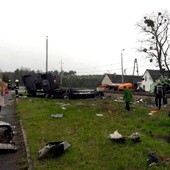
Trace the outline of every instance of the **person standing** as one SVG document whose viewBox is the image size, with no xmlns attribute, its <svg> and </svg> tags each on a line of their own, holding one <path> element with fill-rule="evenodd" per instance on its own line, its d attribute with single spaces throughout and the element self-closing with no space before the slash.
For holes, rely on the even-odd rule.
<svg viewBox="0 0 170 170">
<path fill-rule="evenodd" d="M 2 107 L 4 104 L 4 100 L 5 90 L 7 86 L 7 84 L 0 79 L 0 113 L 2 108 Z"/>
<path fill-rule="evenodd" d="M 2 108 L 2 107 L 4 103 L 4 99 L 1 89 L 0 92 L 0 113 Z"/>
<path fill-rule="evenodd" d="M 163 88 L 160 82 L 159 84 L 158 82 L 157 87 L 156 85 L 154 90 L 155 98 L 155 104 L 157 108 L 158 106 L 159 111 L 161 109 L 161 105 L 163 96 Z"/>
<path fill-rule="evenodd" d="M 163 104 L 165 108 L 168 103 L 167 102 L 167 95 L 166 95 L 168 87 L 167 83 L 164 82 L 162 86 L 163 88 Z"/>
<path fill-rule="evenodd" d="M 124 91 L 124 97 L 123 98 L 125 102 L 125 106 L 126 104 L 125 109 L 128 111 L 130 111 L 130 103 L 132 99 L 132 94 L 130 89 L 129 88 L 125 88 Z"/>
</svg>

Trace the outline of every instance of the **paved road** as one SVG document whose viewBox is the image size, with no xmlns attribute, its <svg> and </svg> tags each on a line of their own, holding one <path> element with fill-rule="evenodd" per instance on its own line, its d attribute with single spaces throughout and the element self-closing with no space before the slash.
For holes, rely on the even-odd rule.
<svg viewBox="0 0 170 170">
<path fill-rule="evenodd" d="M 17 152 L 13 153 L 9 153 L 3 154 L 5 153 L 0 153 L 0 170 L 19 170 L 23 168 L 19 167 L 19 162 L 21 161 L 21 157 L 24 155 L 25 157 L 25 147 L 22 134 L 21 131 L 20 125 L 18 120 L 16 116 L 15 107 L 15 100 L 14 98 L 15 96 L 13 91 L 9 91 L 11 92 L 5 96 L 5 102 L 6 106 L 3 106 L 1 111 L 0 114 L 0 121 L 4 121 L 10 123 L 16 133 L 15 138 L 14 136 L 14 141 L 18 149 L 17 148 Z"/>
</svg>

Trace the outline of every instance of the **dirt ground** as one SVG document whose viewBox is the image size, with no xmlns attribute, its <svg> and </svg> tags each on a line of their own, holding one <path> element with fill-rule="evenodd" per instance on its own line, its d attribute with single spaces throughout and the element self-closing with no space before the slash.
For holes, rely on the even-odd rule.
<svg viewBox="0 0 170 170">
<path fill-rule="evenodd" d="M 4 121 L 10 124 L 16 134 L 15 135 L 13 141 L 16 145 L 17 147 L 17 151 L 14 153 L 2 153 L 0 150 L 0 169 L 5 170 L 15 170 L 28 169 L 27 165 L 26 156 L 25 146 L 23 138 L 22 132 L 19 121 L 17 118 L 17 116 L 15 110 L 15 96 L 13 91 L 10 91 L 5 97 L 5 106 L 3 106 L 1 111 L 0 114 L 0 121 Z"/>
</svg>

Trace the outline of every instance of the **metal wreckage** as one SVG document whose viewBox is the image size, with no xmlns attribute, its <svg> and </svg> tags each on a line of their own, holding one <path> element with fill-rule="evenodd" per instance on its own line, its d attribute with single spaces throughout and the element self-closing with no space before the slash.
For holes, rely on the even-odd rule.
<svg viewBox="0 0 170 170">
<path fill-rule="evenodd" d="M 32 96 L 51 98 L 70 99 L 77 99 L 94 98 L 100 98 L 104 96 L 104 93 L 100 91 L 92 90 L 80 90 L 69 88 L 60 88 L 54 77 L 51 73 L 40 73 L 38 74 L 32 74 L 24 75 L 22 78 L 24 84 L 28 94 Z"/>
</svg>

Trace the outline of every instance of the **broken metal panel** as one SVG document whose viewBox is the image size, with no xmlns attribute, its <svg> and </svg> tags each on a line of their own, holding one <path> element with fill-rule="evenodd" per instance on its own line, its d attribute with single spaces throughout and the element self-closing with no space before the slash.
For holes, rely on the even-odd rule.
<svg viewBox="0 0 170 170">
<path fill-rule="evenodd" d="M 64 153 L 70 146 L 70 144 L 66 141 L 63 141 L 59 142 L 51 142 L 47 143 L 45 147 L 40 150 L 39 149 L 38 155 L 39 153 L 39 157 L 37 158 L 41 159 L 48 158 L 52 158 L 57 157 Z"/>
<path fill-rule="evenodd" d="M 17 150 L 17 148 L 15 144 L 11 143 L 0 143 L 0 153 L 5 153 L 12 152 L 16 152 Z"/>
<path fill-rule="evenodd" d="M 10 124 L 6 122 L 2 121 L 0 121 L 0 126 L 5 126 L 3 125 L 10 126 Z"/>
<path fill-rule="evenodd" d="M 14 133 L 10 124 L 6 122 L 0 121 L 0 143 L 9 143 L 13 138 L 14 137 Z"/>
<path fill-rule="evenodd" d="M 14 138 L 14 133 L 10 124 L 6 122 L 2 121 L 0 121 L 0 153 L 16 152 L 17 150 L 17 148 L 14 143 L 11 143 L 13 138 Z"/>
</svg>

